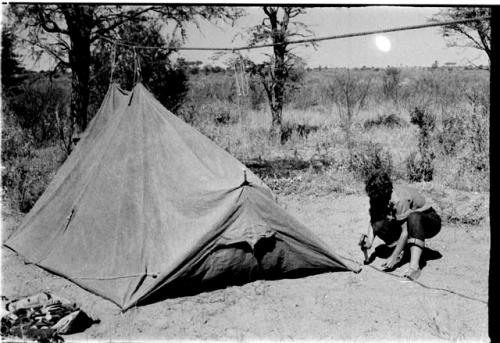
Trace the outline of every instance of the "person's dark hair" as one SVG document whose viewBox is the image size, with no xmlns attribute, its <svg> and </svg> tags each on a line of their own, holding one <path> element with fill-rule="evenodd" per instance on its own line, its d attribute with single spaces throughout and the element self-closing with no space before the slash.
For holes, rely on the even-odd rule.
<svg viewBox="0 0 500 343">
<path fill-rule="evenodd" d="M 365 183 L 365 190 L 369 198 L 370 206 L 369 210 L 371 222 L 373 223 L 377 221 L 385 219 L 390 212 L 389 203 L 393 189 L 393 185 L 389 175 L 385 172 L 380 170 L 374 170 L 368 177 Z"/>
</svg>

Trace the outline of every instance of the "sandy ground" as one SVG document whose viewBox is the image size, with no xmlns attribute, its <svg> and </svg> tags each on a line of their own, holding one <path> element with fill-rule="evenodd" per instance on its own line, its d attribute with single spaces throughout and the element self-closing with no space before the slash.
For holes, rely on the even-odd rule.
<svg viewBox="0 0 500 343">
<path fill-rule="evenodd" d="M 238 287 L 231 287 L 193 296 L 167 300 L 121 313 L 114 304 L 87 292 L 63 278 L 54 276 L 33 265 L 26 264 L 13 252 L 2 246 L 2 294 L 8 297 L 27 295 L 47 290 L 77 302 L 91 316 L 102 321 L 81 333 L 65 336 L 65 340 L 134 341 L 179 339 L 200 340 L 334 340 L 340 341 L 401 340 L 445 340 L 488 341 L 488 278 L 490 235 L 489 222 L 474 226 L 444 225 L 440 234 L 428 242 L 428 246 L 443 257 L 428 261 L 419 280 L 425 286 L 450 290 L 428 289 L 365 266 L 359 274 L 348 272 L 328 273 L 292 280 L 258 281 Z M 279 197 L 280 204 L 310 227 L 338 253 L 361 262 L 362 255 L 356 244 L 361 230 L 366 227 L 368 202 L 365 197 L 358 195 L 330 195 L 321 197 Z M 1 238 L 6 240 L 21 218 L 4 212 Z M 408 266 L 404 265 L 393 273 L 401 276 Z M 379 267 L 384 260 L 378 259 L 372 264 Z"/>
</svg>

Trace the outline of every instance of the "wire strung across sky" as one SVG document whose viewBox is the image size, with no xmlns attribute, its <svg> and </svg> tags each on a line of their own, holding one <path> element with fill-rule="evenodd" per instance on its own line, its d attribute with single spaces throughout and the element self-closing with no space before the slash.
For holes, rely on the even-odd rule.
<svg viewBox="0 0 500 343">
<path fill-rule="evenodd" d="M 286 42 L 286 44 L 300 44 L 345 38 L 349 38 L 354 37 L 393 32 L 410 30 L 450 25 L 455 24 L 461 24 L 469 22 L 487 20 L 491 19 L 490 15 L 482 17 L 478 17 L 452 21 L 440 22 L 409 26 L 398 27 L 386 29 L 367 31 L 362 32 L 336 35 L 313 38 L 296 40 Z M 176 47 L 172 45 L 168 46 L 153 46 L 135 45 L 130 43 L 112 39 L 108 37 L 100 36 L 101 38 L 110 42 L 116 45 L 134 49 L 153 49 L 176 50 L 196 50 L 219 51 L 237 51 L 271 47 L 278 44 L 270 43 L 266 44 L 232 47 Z"/>
</svg>

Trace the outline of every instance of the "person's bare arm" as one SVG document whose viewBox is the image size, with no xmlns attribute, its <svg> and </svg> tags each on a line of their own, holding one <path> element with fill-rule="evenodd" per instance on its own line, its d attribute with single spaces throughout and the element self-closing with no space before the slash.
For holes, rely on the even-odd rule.
<svg viewBox="0 0 500 343">
<path fill-rule="evenodd" d="M 368 227 L 367 232 L 366 234 L 362 234 L 362 240 L 364 235 L 367 238 L 364 240 L 364 244 L 362 247 L 368 250 L 369 249 L 371 248 L 375 237 L 371 223 L 369 223 Z"/>
<path fill-rule="evenodd" d="M 361 235 L 359 243 L 358 243 L 364 255 L 364 264 L 369 264 L 371 259 L 370 258 L 368 254 L 368 251 L 372 246 L 374 240 L 374 236 L 373 229 L 371 223 L 370 223 L 368 227 L 368 229 L 366 233 L 361 234 Z"/>
<path fill-rule="evenodd" d="M 406 223 L 402 225 L 402 231 L 400 236 L 397 242 L 397 244 L 393 252 L 387 261 L 382 266 L 384 269 L 391 270 L 396 266 L 400 259 L 399 257 L 405 246 L 408 238 L 408 234 L 407 227 Z"/>
<path fill-rule="evenodd" d="M 431 205 L 425 205 L 425 206 L 418 208 L 413 209 L 409 209 L 405 212 L 396 216 L 396 220 L 401 221 L 405 221 L 409 215 L 410 214 L 416 212 L 422 212 L 426 211 L 431 208 Z"/>
</svg>

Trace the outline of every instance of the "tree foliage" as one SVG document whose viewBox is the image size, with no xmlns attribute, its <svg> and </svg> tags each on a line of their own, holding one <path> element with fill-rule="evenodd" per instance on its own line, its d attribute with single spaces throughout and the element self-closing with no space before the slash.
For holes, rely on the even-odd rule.
<svg viewBox="0 0 500 343">
<path fill-rule="evenodd" d="M 331 98 L 336 105 L 339 115 L 343 123 L 345 121 L 351 125 L 354 118 L 358 115 L 362 108 L 366 105 L 366 101 L 370 90 L 371 82 L 371 78 L 367 78 L 362 75 L 357 73 L 353 73 L 349 70 L 345 73 L 336 73 L 332 83 L 329 84 L 329 91 Z"/>
<path fill-rule="evenodd" d="M 50 77 L 48 78 L 43 77 L 40 79 L 25 83 L 21 85 L 19 94 L 9 99 L 9 108 L 15 115 L 20 126 L 29 132 L 36 147 L 39 147 L 58 138 L 59 127 L 60 119 L 65 116 L 66 112 L 68 92 L 65 91 L 62 86 L 55 83 Z"/>
<path fill-rule="evenodd" d="M 307 26 L 295 19 L 306 12 L 305 8 L 301 7 L 267 6 L 263 6 L 265 17 L 261 23 L 249 29 L 248 34 L 250 35 L 249 44 L 251 46 L 268 43 L 273 43 L 272 54 L 268 54 L 269 59 L 263 63 L 257 64 L 253 64 L 252 69 L 253 73 L 259 75 L 265 90 L 269 102 L 272 115 L 272 131 L 280 136 L 282 125 L 282 113 L 285 94 L 285 88 L 292 75 L 294 75 L 293 70 L 302 60 L 292 52 L 289 43 L 294 38 L 304 38 L 312 35 L 312 31 L 307 28 Z"/>
<path fill-rule="evenodd" d="M 14 36 L 9 28 L 5 27 L 2 30 L 2 42 L 1 65 L 1 78 L 2 84 L 4 89 L 8 88 L 12 86 L 16 83 L 15 75 L 23 71 L 23 69 L 20 65 L 17 54 L 14 52 L 16 41 Z"/>
<path fill-rule="evenodd" d="M 119 37 L 119 28 L 126 24 L 138 24 L 153 20 L 159 20 L 164 24 L 172 24 L 174 31 L 178 32 L 183 39 L 186 34 L 185 24 L 194 22 L 197 26 L 200 19 L 230 21 L 242 14 L 238 9 L 228 7 L 212 6 L 119 5 L 77 4 L 71 3 L 56 4 L 13 4 L 9 6 L 10 17 L 16 25 L 19 34 L 26 36 L 26 42 L 32 49 L 33 56 L 39 57 L 43 54 L 48 54 L 58 62 L 58 66 L 71 68 L 72 74 L 71 115 L 75 118 L 81 130 L 85 129 L 88 123 L 89 85 L 90 78 L 91 52 L 97 42 L 104 37 L 115 39 Z"/>
<path fill-rule="evenodd" d="M 353 128 L 355 118 L 365 106 L 370 91 L 371 83 L 371 78 L 358 73 L 353 73 L 347 69 L 347 73 L 336 73 L 328 88 L 330 97 L 335 104 L 337 108 L 340 120 L 340 126 L 344 133 L 349 151 L 351 153 L 354 147 Z"/>
<path fill-rule="evenodd" d="M 97 109 L 111 81 L 117 83 L 124 89 L 131 89 L 134 84 L 134 65 L 138 63 L 140 70 L 140 78 L 150 89 L 159 101 L 168 109 L 175 113 L 183 101 L 188 89 L 187 71 L 176 64 L 172 64 L 169 58 L 173 50 L 161 49 L 139 49 L 133 50 L 119 45 L 115 45 L 106 40 L 102 40 L 97 43 L 92 55 L 90 88 L 91 92 L 91 108 Z M 142 23 L 126 23 L 117 30 L 118 39 L 137 45 L 156 46 L 165 46 L 168 42 L 160 34 L 160 23 L 153 21 Z M 169 44 L 173 46 L 177 44 L 172 39 Z M 114 69 L 112 74 L 112 64 Z"/>
<path fill-rule="evenodd" d="M 472 47 L 485 52 L 491 61 L 491 33 L 490 20 L 478 20 L 465 23 L 443 26 L 442 31 L 443 36 L 448 38 L 450 46 Z M 450 21 L 464 19 L 469 19 L 479 17 L 491 16 L 491 7 L 452 7 L 450 8 L 446 8 L 438 12 L 432 19 L 432 21 Z"/>
</svg>

